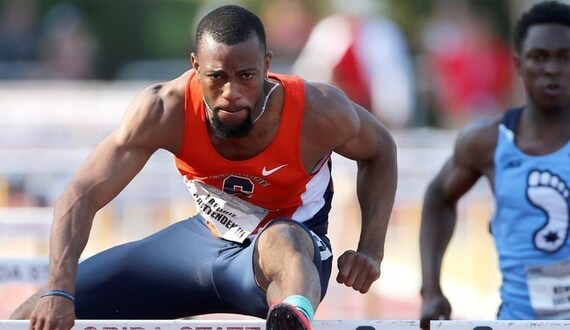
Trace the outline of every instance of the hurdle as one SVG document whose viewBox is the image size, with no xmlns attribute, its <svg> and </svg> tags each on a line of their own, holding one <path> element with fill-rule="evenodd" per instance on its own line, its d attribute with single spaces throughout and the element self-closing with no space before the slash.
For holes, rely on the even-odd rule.
<svg viewBox="0 0 570 330">
<path fill-rule="evenodd" d="M 77 320 L 72 330 L 265 330 L 265 321 L 254 319 L 252 320 L 173 320 L 169 321 L 139 320 L 115 320 L 111 321 L 99 320 Z M 312 325 L 314 330 L 417 330 L 419 327 L 419 321 L 413 320 L 404 320 L 400 321 L 394 320 L 315 320 Z M 0 321 L 0 330 L 28 330 L 29 321 Z"/>
<path fill-rule="evenodd" d="M 53 215 L 53 207 L 0 207 L 0 236 L 12 237 L 15 236 L 29 236 L 46 239 L 49 237 L 51 225 L 51 219 Z"/>
<path fill-rule="evenodd" d="M 72 330 L 265 330 L 265 321 L 256 319 L 250 320 L 158 320 L 77 320 Z M 431 329 L 460 330 L 560 330 L 570 328 L 570 321 L 556 321 L 552 320 L 536 321 L 498 321 L 494 320 L 482 321 L 446 320 L 444 321 L 431 321 Z M 312 325 L 314 330 L 419 330 L 419 321 L 415 320 L 315 320 Z M 28 330 L 29 321 L 0 320 L 0 330 Z"/>
</svg>

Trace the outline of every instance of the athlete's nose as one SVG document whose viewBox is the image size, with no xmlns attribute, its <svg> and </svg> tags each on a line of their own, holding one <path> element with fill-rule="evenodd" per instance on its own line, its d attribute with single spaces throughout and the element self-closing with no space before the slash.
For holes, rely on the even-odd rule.
<svg viewBox="0 0 570 330">
<path fill-rule="evenodd" d="M 546 62 L 544 66 L 544 71 L 546 74 L 553 75 L 559 75 L 567 65 L 564 61 L 560 61 L 559 59 L 555 58 L 551 58 L 546 61 Z"/>
<path fill-rule="evenodd" d="M 231 81 L 227 81 L 224 85 L 222 91 L 222 97 L 229 101 L 234 101 L 240 98 L 241 97 L 241 93 L 240 88 L 237 83 Z"/>
</svg>

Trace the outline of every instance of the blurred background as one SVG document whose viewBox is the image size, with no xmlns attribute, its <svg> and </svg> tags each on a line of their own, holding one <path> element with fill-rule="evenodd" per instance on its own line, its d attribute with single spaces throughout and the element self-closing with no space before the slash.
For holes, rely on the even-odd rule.
<svg viewBox="0 0 570 330">
<path fill-rule="evenodd" d="M 418 235 L 422 197 L 428 182 L 449 155 L 457 130 L 470 120 L 492 116 L 524 102 L 522 86 L 512 67 L 510 34 L 516 18 L 537 1 L 449 0 L 266 0 L 221 1 L 175 0 L 98 0 L 64 1 L 0 0 L 0 319 L 7 318 L 11 311 L 39 286 L 47 269 L 24 260 L 46 260 L 52 208 L 62 189 L 95 145 L 117 126 L 126 107 L 143 88 L 153 83 L 172 79 L 189 69 L 189 54 L 194 48 L 194 30 L 199 19 L 213 8 L 226 3 L 242 4 L 259 15 L 265 24 L 269 49 L 274 52 L 273 72 L 300 74 L 308 80 L 327 82 L 341 87 L 353 100 L 367 108 L 391 130 L 399 147 L 399 188 L 388 233 L 382 276 L 369 294 L 363 296 L 336 284 L 332 273 L 330 291 L 316 317 L 324 319 L 418 319 L 420 304 L 420 284 Z M 499 303 L 498 292 L 500 280 L 488 224 L 494 207 L 487 182 L 480 181 L 460 204 L 458 226 L 444 261 L 443 288 L 453 304 L 455 319 L 494 319 Z M 194 213 L 192 200 L 175 169 L 171 154 L 159 152 L 119 197 L 99 212 L 84 257 L 116 244 L 143 237 Z M 355 248 L 359 231 L 359 211 L 355 195 L 355 165 L 336 155 L 334 171 L 336 194 L 331 215 L 331 237 L 337 257 L 346 249 Z"/>
</svg>

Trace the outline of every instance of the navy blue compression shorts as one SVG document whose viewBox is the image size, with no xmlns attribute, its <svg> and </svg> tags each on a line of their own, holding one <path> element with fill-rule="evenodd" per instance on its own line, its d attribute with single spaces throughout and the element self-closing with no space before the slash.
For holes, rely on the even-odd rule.
<svg viewBox="0 0 570 330">
<path fill-rule="evenodd" d="M 201 216 L 197 215 L 176 223 L 144 239 L 120 245 L 100 253 L 80 263 L 77 271 L 75 311 L 77 319 L 173 319 L 209 313 L 234 313 L 265 318 L 268 311 L 265 291 L 256 284 L 253 265 L 253 256 L 256 239 L 240 244 L 220 239 L 212 235 Z M 313 235 L 315 254 L 314 263 L 320 276 L 322 300 L 326 292 L 331 271 L 332 261 L 330 242 L 326 235 Z M 299 225 L 309 232 L 307 227 L 295 221 L 284 220 Z M 320 251 L 329 257 L 322 261 Z M 270 224 L 282 220 L 274 220 Z"/>
</svg>

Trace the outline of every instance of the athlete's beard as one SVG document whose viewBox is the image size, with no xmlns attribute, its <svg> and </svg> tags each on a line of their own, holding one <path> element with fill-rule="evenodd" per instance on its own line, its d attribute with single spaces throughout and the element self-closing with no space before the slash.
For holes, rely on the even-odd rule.
<svg viewBox="0 0 570 330">
<path fill-rule="evenodd" d="M 251 108 L 247 109 L 248 114 L 245 120 L 241 124 L 235 125 L 228 125 L 223 123 L 220 119 L 218 114 L 221 109 L 214 107 L 210 107 L 204 99 L 206 106 L 210 113 L 209 119 L 210 125 L 215 135 L 220 138 L 244 137 L 251 131 L 253 127 L 253 123 L 251 115 Z"/>
</svg>

